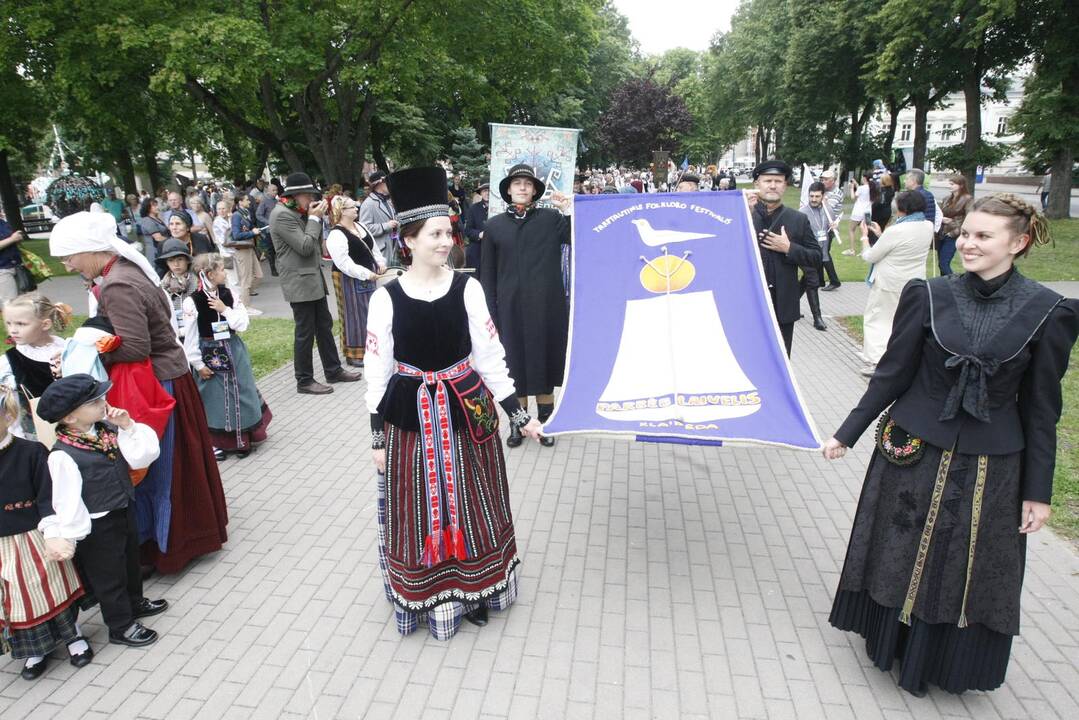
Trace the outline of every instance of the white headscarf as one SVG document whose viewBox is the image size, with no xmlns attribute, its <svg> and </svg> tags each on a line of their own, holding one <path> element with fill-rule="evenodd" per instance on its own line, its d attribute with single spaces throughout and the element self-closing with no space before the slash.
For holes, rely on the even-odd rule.
<svg viewBox="0 0 1079 720">
<path fill-rule="evenodd" d="M 155 286 L 159 283 L 158 275 L 148 260 L 135 247 L 118 236 L 115 218 L 109 213 L 79 212 L 62 218 L 53 228 L 49 240 L 49 251 L 51 255 L 58 258 L 65 257 L 84 252 L 113 252 L 137 265 Z"/>
</svg>

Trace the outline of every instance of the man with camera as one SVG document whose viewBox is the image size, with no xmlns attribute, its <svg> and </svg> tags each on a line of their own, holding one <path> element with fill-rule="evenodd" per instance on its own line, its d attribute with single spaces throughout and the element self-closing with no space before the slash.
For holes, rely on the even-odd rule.
<svg viewBox="0 0 1079 720">
<path fill-rule="evenodd" d="M 298 393 L 322 395 L 334 392 L 332 387 L 315 381 L 313 375 L 313 345 L 316 340 L 326 379 L 330 383 L 359 381 L 361 374 L 342 367 L 333 332 L 333 321 L 326 298 L 328 293 L 321 266 L 322 219 L 328 203 L 317 199 L 319 192 L 305 173 L 293 173 L 288 176 L 280 195 L 286 199 L 273 207 L 269 221 L 284 298 L 290 303 L 294 317 L 294 367 Z"/>
<path fill-rule="evenodd" d="M 758 197 L 751 213 L 757 235 L 761 257 L 776 319 L 789 357 L 792 347 L 794 322 L 800 318 L 800 292 L 798 268 L 815 268 L 821 261 L 821 250 L 812 231 L 809 220 L 804 214 L 783 206 L 783 195 L 791 180 L 792 174 L 791 167 L 781 160 L 769 160 L 759 164 L 752 174 Z"/>
</svg>

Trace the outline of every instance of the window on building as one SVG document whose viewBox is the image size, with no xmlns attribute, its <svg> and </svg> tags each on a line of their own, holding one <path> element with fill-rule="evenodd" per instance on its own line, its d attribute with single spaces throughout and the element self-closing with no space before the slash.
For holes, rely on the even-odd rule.
<svg viewBox="0 0 1079 720">
<path fill-rule="evenodd" d="M 926 123 L 926 132 L 925 136 L 927 141 L 931 140 L 933 135 L 933 123 Z"/>
<path fill-rule="evenodd" d="M 950 140 L 952 136 L 952 123 L 943 123 L 941 130 L 941 136 L 942 140 Z"/>
<path fill-rule="evenodd" d="M 911 124 L 904 123 L 901 127 L 900 136 L 900 142 L 909 142 L 911 139 L 911 130 L 912 128 Z"/>
<path fill-rule="evenodd" d="M 1008 134 L 1008 119 L 1006 116 L 1002 116 L 998 119 L 996 133 L 999 136 L 1003 136 Z"/>
</svg>

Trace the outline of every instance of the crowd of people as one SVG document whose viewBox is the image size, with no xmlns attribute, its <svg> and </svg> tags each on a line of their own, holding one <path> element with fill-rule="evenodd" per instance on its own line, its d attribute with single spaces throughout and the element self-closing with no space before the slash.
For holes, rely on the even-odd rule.
<svg viewBox="0 0 1079 720">
<path fill-rule="evenodd" d="M 4 624 L 27 680 L 42 675 L 51 651 L 64 646 L 77 668 L 91 662 L 93 651 L 78 625 L 78 610 L 99 603 L 110 642 L 141 647 L 157 639 L 138 619 L 166 611 L 169 603 L 142 595 L 144 571 L 174 573 L 226 542 L 227 511 L 217 463 L 228 454 L 245 456 L 265 439 L 272 416 L 256 385 L 244 340 L 265 259 L 293 313 L 296 392 L 324 396 L 338 383 L 367 379 L 364 399 L 371 423 L 371 462 L 377 470 L 379 564 L 387 600 L 402 635 L 424 626 L 436 639 L 450 639 L 465 621 L 485 627 L 490 611 L 506 611 L 519 595 L 517 549 L 498 408 L 509 422 L 505 447 L 518 448 L 527 437 L 548 449 L 556 443 L 542 431 L 564 374 L 569 325 L 564 258 L 572 236 L 574 196 L 550 191 L 532 166 L 510 168 L 496 188 L 507 209 L 490 217 L 489 186 L 481 182 L 468 192 L 440 166 L 370 173 L 363 198 L 340 185 L 323 191 L 303 172 L 234 191 L 205 187 L 140 199 L 131 195 L 61 219 L 50 236 L 50 252 L 91 287 L 91 319 L 68 341 L 55 335 L 72 313 L 39 294 L 14 297 L 2 310 L 13 346 L 0 361 L 0 504 L 0 577 L 6 600 Z M 816 330 L 826 331 L 818 292 L 841 288 L 834 253 L 859 254 L 869 265 L 864 347 L 869 388 L 823 450 L 826 459 L 840 459 L 878 417 L 876 440 L 830 617 L 833 626 L 865 636 L 870 659 L 884 671 L 900 660 L 899 686 L 921 695 L 932 683 L 952 693 L 1001 685 L 1018 623 L 1026 537 L 1048 519 L 1063 374 L 1079 330 L 1079 305 L 1020 275 L 1014 261 L 1049 239 L 1039 211 L 1012 194 L 973 199 L 961 177 L 953 178 L 951 195 L 938 206 L 917 168 L 901 180 L 881 163 L 844 187 L 831 170 L 809 183 L 803 207 L 784 206 L 793 171 L 781 160 L 765 160 L 752 171 L 752 188 L 737 188 L 733 173 L 712 167 L 671 172 L 657 186 L 655 170 L 581 171 L 573 188 L 578 194 L 744 191 L 776 322 L 788 356 L 805 294 Z M 341 322 L 339 350 L 328 305 L 332 284 Z M 926 280 L 926 258 L 935 245 L 942 277 Z M 852 201 L 847 248 L 839 229 L 846 199 Z M 325 384 L 315 379 L 313 355 L 317 343 Z M 12 558 L 36 569 L 9 572 Z M 966 272 L 950 273 L 955 253 Z"/>
</svg>

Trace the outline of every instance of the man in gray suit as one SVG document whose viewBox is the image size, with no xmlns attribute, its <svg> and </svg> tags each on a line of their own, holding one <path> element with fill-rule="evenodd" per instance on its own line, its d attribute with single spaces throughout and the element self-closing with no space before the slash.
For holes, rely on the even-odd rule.
<svg viewBox="0 0 1079 720">
<path fill-rule="evenodd" d="M 325 201 L 315 201 L 318 191 L 305 173 L 293 173 L 288 176 L 281 194 L 286 200 L 276 205 L 270 213 L 269 224 L 275 249 L 283 294 L 292 307 L 294 318 L 294 366 L 298 393 L 327 394 L 333 392 L 333 388 L 315 381 L 313 375 L 313 345 L 316 340 L 326 379 L 330 383 L 359 381 L 361 374 L 342 367 L 333 332 L 333 322 L 327 301 L 327 289 L 320 262 L 321 254 L 322 218 L 326 209 Z"/>
<path fill-rule="evenodd" d="M 370 232 L 383 257 L 393 264 L 398 264 L 394 236 L 398 227 L 398 220 L 389 195 L 385 172 L 375 171 L 368 176 L 368 194 L 360 206 L 359 220 Z"/>
</svg>

